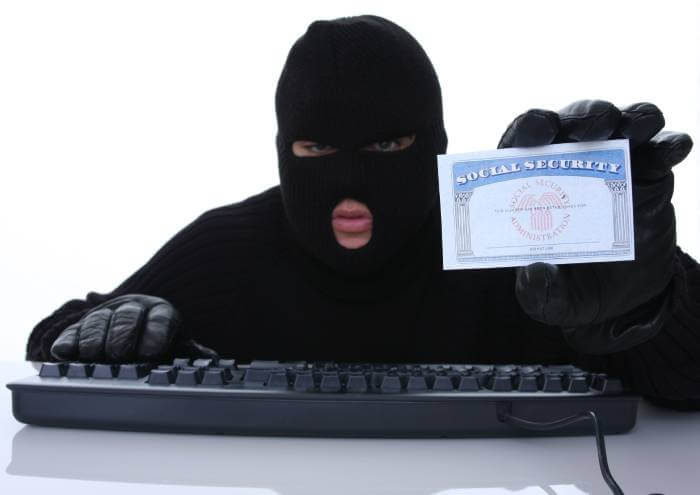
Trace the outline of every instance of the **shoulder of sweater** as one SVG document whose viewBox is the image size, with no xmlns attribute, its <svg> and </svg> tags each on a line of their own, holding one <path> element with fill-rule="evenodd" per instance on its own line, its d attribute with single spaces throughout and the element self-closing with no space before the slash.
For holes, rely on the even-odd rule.
<svg viewBox="0 0 700 495">
<path fill-rule="evenodd" d="M 278 237 L 281 223 L 284 219 L 284 213 L 279 186 L 275 186 L 241 201 L 213 208 L 199 215 L 186 229 L 198 237 L 210 235 L 217 239 L 236 238 L 242 240 L 257 241 L 273 240 Z"/>
<path fill-rule="evenodd" d="M 247 259 L 247 252 L 253 253 L 268 248 L 273 249 L 279 245 L 284 216 L 279 186 L 275 186 L 242 201 L 213 208 L 202 213 L 173 236 L 152 258 L 151 262 L 159 260 L 170 264 L 176 259 L 204 256 L 218 258 L 221 254 L 234 252 Z"/>
<path fill-rule="evenodd" d="M 678 258 L 683 268 L 689 272 L 694 273 L 700 275 L 700 265 L 693 257 L 686 253 L 679 247 L 677 247 L 677 252 Z"/>
<path fill-rule="evenodd" d="M 244 200 L 210 209 L 201 214 L 197 220 L 224 219 L 246 222 L 246 220 L 256 219 L 261 220 L 265 219 L 276 220 L 283 211 L 282 200 L 279 186 L 274 186 L 264 191 L 249 197 Z"/>
</svg>

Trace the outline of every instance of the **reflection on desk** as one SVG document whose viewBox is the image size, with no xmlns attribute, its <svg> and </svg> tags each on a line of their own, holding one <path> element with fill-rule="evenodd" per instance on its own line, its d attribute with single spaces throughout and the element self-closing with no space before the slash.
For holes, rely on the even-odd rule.
<svg viewBox="0 0 700 495">
<path fill-rule="evenodd" d="M 459 495 L 475 493 L 521 493 L 524 488 L 545 487 L 531 493 L 581 494 L 592 493 L 599 483 L 588 484 L 585 478 L 598 476 L 593 439 L 576 439 L 588 462 L 579 467 L 557 455 L 560 463 L 532 469 L 532 463 L 525 461 L 511 465 L 509 460 L 489 454 L 493 452 L 527 449 L 529 443 L 535 451 L 543 448 L 568 450 L 569 438 L 539 439 L 420 440 L 402 439 L 340 439 L 209 436 L 76 430 L 25 426 L 13 437 L 11 462 L 7 469 L 7 474 L 100 481 L 231 487 L 269 487 L 272 493 L 291 495 L 328 494 L 331 486 L 340 484 L 332 493 L 385 493 Z M 484 491 L 486 487 L 503 488 L 508 491 Z M 551 491 L 550 485 L 561 485 L 562 490 Z"/>
</svg>

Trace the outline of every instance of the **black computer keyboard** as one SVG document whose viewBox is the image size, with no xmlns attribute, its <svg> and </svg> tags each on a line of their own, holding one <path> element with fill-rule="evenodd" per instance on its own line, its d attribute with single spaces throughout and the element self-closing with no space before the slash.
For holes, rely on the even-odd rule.
<svg viewBox="0 0 700 495">
<path fill-rule="evenodd" d="M 168 365 L 129 364 L 44 363 L 38 375 L 9 383 L 13 398 L 13 413 L 20 422 L 37 425 L 141 431 L 267 435 L 398 437 L 445 437 L 591 434 L 590 424 L 575 423 L 553 431 L 531 431 L 519 429 L 503 421 L 503 412 L 534 421 L 553 421 L 585 411 L 594 411 L 604 433 L 622 433 L 634 427 L 639 396 L 629 393 L 619 379 L 567 365 L 395 364 L 254 361 L 245 365 L 230 359 L 176 359 Z"/>
</svg>

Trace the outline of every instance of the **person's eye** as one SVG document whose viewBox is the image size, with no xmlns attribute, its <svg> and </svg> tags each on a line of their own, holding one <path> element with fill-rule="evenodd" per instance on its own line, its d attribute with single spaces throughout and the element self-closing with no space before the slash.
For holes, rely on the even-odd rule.
<svg viewBox="0 0 700 495">
<path fill-rule="evenodd" d="M 397 138 L 396 140 L 378 142 L 371 145 L 372 149 L 379 151 L 393 151 L 400 147 L 400 142 Z"/>
<path fill-rule="evenodd" d="M 311 141 L 302 141 L 293 141 L 292 148 L 293 154 L 300 157 L 317 157 L 322 156 L 336 152 L 337 148 L 324 144 Z"/>
<path fill-rule="evenodd" d="M 415 141 L 415 134 L 410 136 L 405 136 L 389 140 L 376 142 L 362 148 L 362 150 L 384 152 L 390 152 L 402 150 L 410 146 Z"/>
<path fill-rule="evenodd" d="M 328 150 L 329 146 L 324 144 L 313 144 L 305 146 L 307 149 L 315 153 L 323 153 L 323 152 Z"/>
</svg>

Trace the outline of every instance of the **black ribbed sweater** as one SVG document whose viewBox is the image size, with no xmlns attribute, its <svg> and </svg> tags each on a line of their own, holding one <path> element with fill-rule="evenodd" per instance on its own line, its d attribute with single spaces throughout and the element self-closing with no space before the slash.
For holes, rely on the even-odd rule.
<svg viewBox="0 0 700 495">
<path fill-rule="evenodd" d="M 641 344 L 613 354 L 590 356 L 578 352 L 564 339 L 561 329 L 534 321 L 521 310 L 514 293 L 515 269 L 442 270 L 438 207 L 417 241 L 420 255 L 396 262 L 372 280 L 345 280 L 324 269 L 299 248 L 289 232 L 278 186 L 243 201 L 209 210 L 176 234 L 143 266 L 109 294 L 89 293 L 85 299 L 70 300 L 34 327 L 27 344 L 27 360 L 50 360 L 49 348 L 59 333 L 99 303 L 122 294 L 139 293 L 163 297 L 180 311 L 186 333 L 223 356 L 245 359 L 283 359 L 385 362 L 538 363 L 574 363 L 587 368 L 619 374 L 641 394 L 671 407 L 700 408 L 700 265 L 678 248 L 672 284 L 674 309 L 661 331 Z"/>
</svg>

